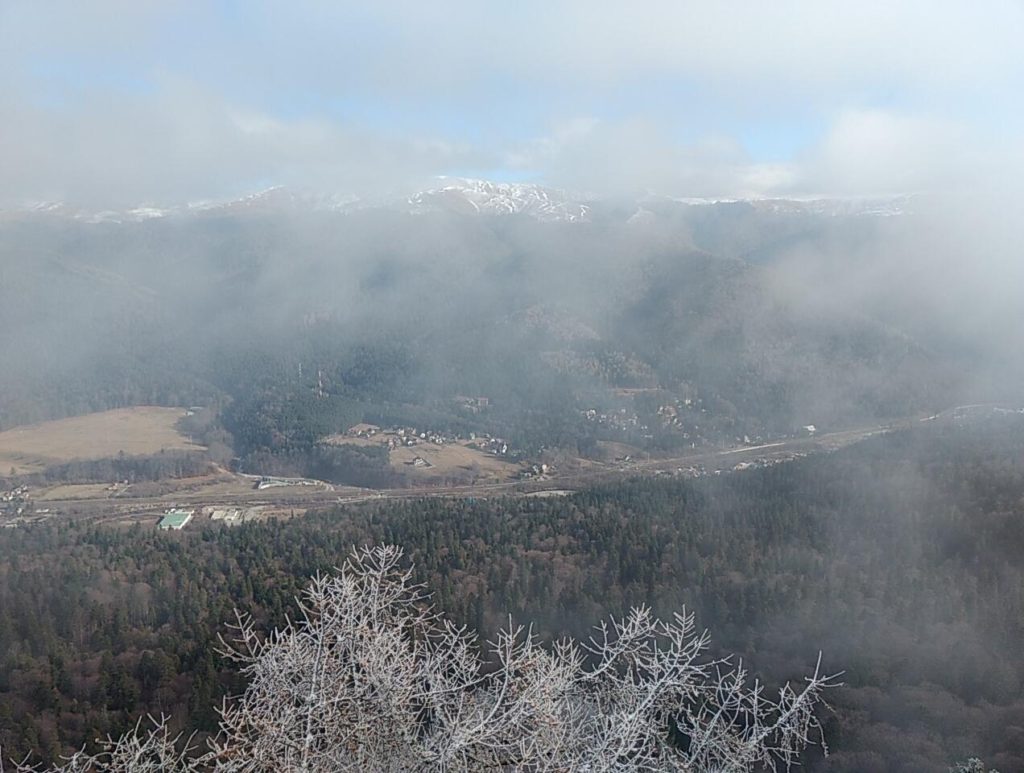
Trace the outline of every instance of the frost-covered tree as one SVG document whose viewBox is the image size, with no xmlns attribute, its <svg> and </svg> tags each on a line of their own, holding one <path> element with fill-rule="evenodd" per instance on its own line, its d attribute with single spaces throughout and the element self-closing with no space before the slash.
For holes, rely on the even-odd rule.
<svg viewBox="0 0 1024 773">
<path fill-rule="evenodd" d="M 249 683 L 244 693 L 221 707 L 220 731 L 203 754 L 182 751 L 183 741 L 170 737 L 163 721 L 111 742 L 100 756 L 75 755 L 60 771 L 301 771 L 331 773 L 342 771 L 738 771 L 787 769 L 806 745 L 822 737 L 815 711 L 822 705 L 822 691 L 835 682 L 818 669 L 797 689 L 787 685 L 772 699 L 757 682 L 750 683 L 743 665 L 706 657 L 710 637 L 685 613 L 663 622 L 645 608 L 634 608 L 626 618 L 602 623 L 588 642 L 563 641 L 542 647 L 530 629 L 510 624 L 489 645 L 492 657 L 482 658 L 476 637 L 432 611 L 424 587 L 414 584 L 399 547 L 386 546 L 357 550 L 336 575 L 314 577 L 300 601 L 297 619 L 263 637 L 250 618 L 239 614 L 234 642 L 224 643 L 223 655 L 238 662 Z"/>
<path fill-rule="evenodd" d="M 989 770 L 981 759 L 977 758 L 970 758 L 965 761 L 959 762 L 949 769 L 950 773 L 999 773 L 994 769 Z"/>
</svg>

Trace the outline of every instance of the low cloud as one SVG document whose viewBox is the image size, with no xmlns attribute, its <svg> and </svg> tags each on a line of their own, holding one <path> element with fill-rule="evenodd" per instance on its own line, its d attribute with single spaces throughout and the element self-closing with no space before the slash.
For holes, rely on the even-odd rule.
<svg viewBox="0 0 1024 773">
<path fill-rule="evenodd" d="M 976 155 L 978 138 L 972 138 L 964 127 L 949 121 L 876 110 L 847 110 L 839 115 L 819 145 L 811 150 L 802 161 L 801 184 L 809 190 L 819 190 L 841 195 L 884 195 L 919 191 L 950 192 L 981 171 Z"/>
<path fill-rule="evenodd" d="M 596 119 L 577 119 L 556 128 L 551 135 L 531 143 L 508 157 L 507 162 L 511 167 L 541 171 L 545 180 L 556 186 L 602 195 L 633 194 L 652 192 L 689 197 L 721 198 L 758 196 L 793 185 L 793 171 L 787 164 L 756 163 L 738 142 L 726 136 L 706 136 L 693 143 L 677 143 L 654 121 L 637 119 L 610 123 Z"/>
<path fill-rule="evenodd" d="M 236 107 L 186 83 L 168 82 L 155 94 L 127 102 L 103 93 L 83 95 L 78 106 L 0 108 L 0 119 L 7 128 L 0 156 L 0 203 L 9 206 L 29 201 L 64 200 L 94 206 L 123 206 L 150 201 L 159 203 L 249 192 L 264 185 L 287 184 L 339 193 L 380 193 L 416 178 L 437 174 L 454 165 L 479 165 L 480 154 L 470 148 L 436 139 L 381 134 L 363 128 L 315 119 L 282 119 L 250 108 Z"/>
<path fill-rule="evenodd" d="M 923 190 L 960 190 L 1007 176 L 1005 159 L 1019 159 L 1024 116 L 1015 97 L 1024 87 L 1019 41 L 1024 34 L 1024 5 L 1008 0 L 991 0 L 968 7 L 952 2 L 817 4 L 787 0 L 773 4 L 672 2 L 660 0 L 620 7 L 572 0 L 498 7 L 453 0 L 439 5 L 388 0 L 359 7 L 315 0 L 244 5 L 241 11 L 187 0 L 166 4 L 102 0 L 84 5 L 0 4 L 0 117 L 5 128 L 0 150 L 0 207 L 38 199 L 68 199 L 97 206 L 231 195 L 269 184 L 290 184 L 348 194 L 391 190 L 434 175 L 486 168 L 593 192 L 651 190 L 681 196 L 866 195 Z M 784 135 L 779 150 L 750 147 L 750 137 Z"/>
</svg>

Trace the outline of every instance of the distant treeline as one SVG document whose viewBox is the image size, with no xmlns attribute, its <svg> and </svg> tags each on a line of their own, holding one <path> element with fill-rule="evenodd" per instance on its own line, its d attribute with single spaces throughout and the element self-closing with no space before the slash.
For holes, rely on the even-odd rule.
<svg viewBox="0 0 1024 773">
<path fill-rule="evenodd" d="M 8 486 L 25 485 L 38 486 L 56 483 L 86 483 L 124 481 L 130 483 L 199 476 L 210 472 L 211 463 L 205 452 L 165 450 L 153 455 L 123 456 L 86 460 L 76 460 L 48 466 L 44 471 L 5 478 L 0 478 L 0 484 Z"/>
<path fill-rule="evenodd" d="M 384 447 L 365 447 L 350 445 L 335 446 L 319 444 L 306 449 L 291 449 L 274 453 L 263 451 L 254 452 L 243 458 L 242 471 L 258 471 L 264 475 L 308 477 L 345 485 L 378 488 L 401 487 L 406 479 L 393 471 L 388 462 L 388 450 Z"/>
<path fill-rule="evenodd" d="M 1024 470 L 1024 421 L 1008 415 L 992 423 L 968 427 L 934 426 L 879 437 L 841 451 L 762 469 L 698 480 L 640 480 L 596 488 L 562 498 L 440 499 L 343 507 L 307 517 L 228 528 L 201 526 L 170 535 L 143 526 L 115 529 L 66 520 L 0 531 L 0 745 L 11 756 L 33 751 L 45 758 L 129 727 L 140 714 L 170 712 L 181 729 L 213 729 L 212 706 L 239 687 L 237 675 L 215 655 L 214 642 L 237 606 L 268 626 L 284 621 L 306 576 L 338 566 L 351 545 L 384 542 L 404 545 L 440 607 L 487 636 L 507 618 L 532 623 L 543 637 L 584 634 L 604 615 L 648 602 L 662 615 L 688 607 L 713 634 L 718 652 L 735 651 L 770 685 L 802 674 L 821 648 L 828 670 L 844 669 L 846 686 L 830 694 L 836 712 L 825 721 L 832 754 L 828 760 L 807 759 L 811 771 L 936 771 L 975 754 L 1002 771 L 1024 770 Z"/>
</svg>

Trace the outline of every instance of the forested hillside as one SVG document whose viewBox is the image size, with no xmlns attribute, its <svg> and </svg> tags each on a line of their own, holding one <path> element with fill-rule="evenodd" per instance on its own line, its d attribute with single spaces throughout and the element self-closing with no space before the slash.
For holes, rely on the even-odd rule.
<svg viewBox="0 0 1024 773">
<path fill-rule="evenodd" d="M 538 222 L 529 216 L 481 217 L 434 211 L 415 215 L 378 208 L 345 213 L 316 211 L 200 212 L 141 222 L 84 222 L 40 214 L 0 221 L 0 359 L 12 365 L 0 371 L 0 430 L 37 421 L 132 405 L 212 407 L 233 436 L 232 448 L 245 472 L 318 476 L 356 485 L 387 478 L 386 464 L 318 447 L 318 441 L 362 421 L 499 436 L 527 454 L 555 448 L 570 455 L 592 455 L 601 439 L 658 452 L 798 431 L 801 426 L 842 427 L 942 409 L 959 400 L 966 387 L 955 363 L 976 361 L 938 336 L 925 342 L 914 312 L 900 318 L 865 304 L 834 301 L 838 279 L 813 287 L 765 255 L 746 263 L 699 209 L 663 201 L 656 223 L 639 224 L 615 210 L 587 222 Z M 811 246 L 819 239 L 879 241 L 884 235 L 873 220 L 803 214 L 796 232 Z M 793 232 L 793 216 L 765 216 L 746 206 L 727 218 L 769 242 Z M 479 400 L 480 410 L 466 411 L 466 399 Z"/>
<path fill-rule="evenodd" d="M 883 436 L 832 454 L 697 481 L 649 480 L 608 486 L 561 498 L 431 500 L 348 508 L 278 522 L 169 534 L 138 527 L 117 530 L 64 520 L 0 533 L 0 744 L 9 756 L 34 751 L 46 758 L 108 732 L 119 733 L 144 712 L 169 711 L 182 728 L 212 729 L 218 696 L 238 690 L 237 677 L 213 654 L 213 639 L 236 607 L 253 611 L 266 626 L 282 622 L 306 576 L 338 565 L 352 544 L 387 542 L 404 545 L 441 608 L 487 634 L 505 619 L 535 622 L 543 636 L 584 632 L 601 617 L 646 601 L 663 615 L 687 605 L 723 650 L 738 652 L 770 685 L 803 674 L 823 649 L 828 670 L 845 669 L 845 687 L 830 694 L 836 712 L 825 723 L 833 755 L 826 761 L 808 759 L 811 771 L 935 771 L 974 754 L 1005 772 L 1024 768 L 1024 657 L 1024 421 L 1017 415 L 998 415 L 972 426 L 932 426 Z"/>
</svg>

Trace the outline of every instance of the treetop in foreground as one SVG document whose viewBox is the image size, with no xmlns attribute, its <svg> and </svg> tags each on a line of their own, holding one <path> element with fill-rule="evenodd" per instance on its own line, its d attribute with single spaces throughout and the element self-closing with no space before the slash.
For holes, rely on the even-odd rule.
<svg viewBox="0 0 1024 773">
<path fill-rule="evenodd" d="M 356 550 L 336 574 L 315 576 L 304 592 L 296 619 L 264 637 L 249 617 L 239 613 L 233 642 L 223 642 L 223 655 L 238 662 L 249 683 L 243 694 L 220 708 L 220 731 L 202 752 L 170 732 L 164 720 L 109 742 L 98 756 L 78 753 L 55 771 L 155 771 L 478 771 L 736 771 L 788 769 L 808 744 L 823 741 L 816 712 L 823 704 L 823 691 L 836 683 L 817 668 L 798 689 L 786 684 L 771 698 L 756 681 L 751 684 L 742 663 L 708 658 L 709 634 L 696 629 L 693 616 L 684 612 L 664 622 L 645 608 L 634 608 L 625 618 L 602 622 L 586 643 L 565 639 L 544 647 L 531 630 L 511 623 L 487 646 L 484 658 L 476 637 L 433 611 L 424 588 L 412 582 L 411 568 L 403 568 L 401 548 L 382 546 Z"/>
</svg>

